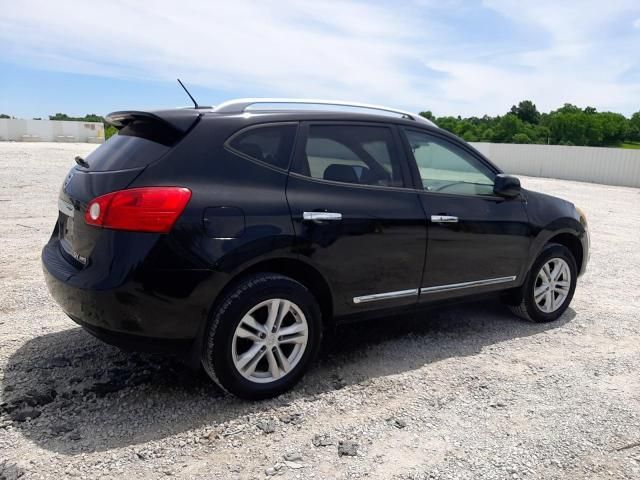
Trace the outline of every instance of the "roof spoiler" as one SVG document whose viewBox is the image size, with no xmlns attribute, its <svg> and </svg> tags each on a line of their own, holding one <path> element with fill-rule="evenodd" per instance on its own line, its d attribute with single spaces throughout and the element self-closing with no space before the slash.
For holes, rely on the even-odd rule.
<svg viewBox="0 0 640 480">
<path fill-rule="evenodd" d="M 184 134 L 193 126 L 200 117 L 201 113 L 193 109 L 173 109 L 171 110 L 143 111 L 118 111 L 110 113 L 105 117 L 105 121 L 109 124 L 114 126 L 119 130 L 135 122 L 150 124 L 156 124 L 160 127 L 168 128 L 173 130 L 178 134 Z"/>
</svg>

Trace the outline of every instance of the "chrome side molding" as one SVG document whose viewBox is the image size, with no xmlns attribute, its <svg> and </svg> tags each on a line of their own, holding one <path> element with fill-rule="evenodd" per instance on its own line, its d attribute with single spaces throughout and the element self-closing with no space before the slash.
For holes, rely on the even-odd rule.
<svg viewBox="0 0 640 480">
<path fill-rule="evenodd" d="M 420 294 L 425 294 L 442 292 L 470 288 L 511 282 L 516 280 L 517 276 L 509 276 L 459 283 L 420 288 L 374 294 L 356 297 L 353 298 L 353 303 L 358 304 L 384 300 L 388 300 L 413 296 Z"/>
<path fill-rule="evenodd" d="M 420 288 L 420 294 L 426 294 L 442 292 L 463 289 L 474 287 L 484 286 L 511 282 L 516 280 L 516 276 L 510 276 L 506 277 L 501 277 L 460 283 Z"/>
<path fill-rule="evenodd" d="M 312 212 L 308 212 L 304 211 L 303 214 L 303 220 L 308 221 L 338 221 L 342 220 L 342 214 L 335 212 L 320 212 L 316 211 Z"/>
<path fill-rule="evenodd" d="M 436 223 L 457 223 L 458 221 L 458 217 L 454 216 L 446 215 L 431 215 L 431 222 Z"/>
<path fill-rule="evenodd" d="M 406 290 L 374 294 L 356 297 L 353 298 L 353 303 L 357 304 L 364 303 L 381 300 L 385 300 L 408 297 L 411 296 L 418 295 L 418 289 L 409 289 Z"/>
</svg>

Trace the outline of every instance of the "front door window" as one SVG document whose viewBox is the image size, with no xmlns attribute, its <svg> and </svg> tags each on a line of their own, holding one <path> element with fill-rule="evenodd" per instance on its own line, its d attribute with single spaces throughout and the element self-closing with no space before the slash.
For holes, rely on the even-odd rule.
<svg viewBox="0 0 640 480">
<path fill-rule="evenodd" d="M 428 191 L 452 194 L 477 195 L 493 195 L 494 174 L 489 168 L 465 151 L 449 143 L 434 136 L 412 130 L 405 130 L 406 136 L 419 170 L 420 176 L 424 189 Z"/>
</svg>

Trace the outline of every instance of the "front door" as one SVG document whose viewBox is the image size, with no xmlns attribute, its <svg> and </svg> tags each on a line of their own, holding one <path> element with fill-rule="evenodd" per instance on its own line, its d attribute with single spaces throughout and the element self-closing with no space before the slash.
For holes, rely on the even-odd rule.
<svg viewBox="0 0 640 480">
<path fill-rule="evenodd" d="M 415 190 L 404 187 L 410 183 L 408 168 L 399 143 L 399 136 L 394 127 L 381 124 L 312 122 L 301 125 L 295 160 L 287 185 L 287 195 L 296 234 L 298 253 L 320 271 L 329 282 L 334 300 L 334 314 L 339 316 L 366 310 L 416 304 L 425 257 L 426 237 L 426 221 L 419 196 Z"/>
<path fill-rule="evenodd" d="M 521 198 L 504 198 L 493 194 L 494 179 L 497 171 L 468 147 L 442 136 L 423 131 L 404 129 L 407 145 L 415 161 L 414 167 L 423 188 L 420 197 L 428 222 L 428 243 L 424 274 L 421 286 L 420 300 L 425 301 L 497 290 L 517 285 L 521 282 L 529 249 L 531 234 L 525 209 Z"/>
</svg>

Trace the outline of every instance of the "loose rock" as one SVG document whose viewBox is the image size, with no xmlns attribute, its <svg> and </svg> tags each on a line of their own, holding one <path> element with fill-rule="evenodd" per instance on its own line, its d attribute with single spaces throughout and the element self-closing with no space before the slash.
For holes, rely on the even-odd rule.
<svg viewBox="0 0 640 480">
<path fill-rule="evenodd" d="M 349 440 L 340 440 L 338 446 L 338 456 L 356 456 L 358 451 L 358 445 L 355 441 Z"/>
<path fill-rule="evenodd" d="M 316 447 L 321 447 L 333 445 L 334 443 L 333 441 L 328 434 L 316 434 L 312 439 L 312 444 Z"/>
<path fill-rule="evenodd" d="M 272 433 L 276 431 L 276 422 L 272 419 L 265 419 L 258 421 L 256 425 L 261 431 L 267 434 L 268 434 Z"/>
</svg>

